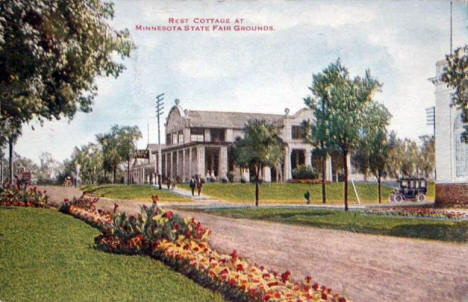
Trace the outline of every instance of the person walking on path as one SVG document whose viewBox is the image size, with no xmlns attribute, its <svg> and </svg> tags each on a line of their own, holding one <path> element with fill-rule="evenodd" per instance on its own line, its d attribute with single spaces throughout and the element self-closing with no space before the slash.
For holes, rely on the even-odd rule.
<svg viewBox="0 0 468 302">
<path fill-rule="evenodd" d="M 203 184 L 201 178 L 199 177 L 198 176 L 196 184 L 198 195 L 199 196 L 200 196 Z"/>
<path fill-rule="evenodd" d="M 194 177 L 192 176 L 191 180 L 190 178 L 190 183 L 189 183 L 191 190 L 192 196 L 194 196 L 195 190 L 196 185 Z"/>
<path fill-rule="evenodd" d="M 309 191 L 306 191 L 304 195 L 306 202 L 306 204 L 310 204 L 310 195 Z"/>
</svg>

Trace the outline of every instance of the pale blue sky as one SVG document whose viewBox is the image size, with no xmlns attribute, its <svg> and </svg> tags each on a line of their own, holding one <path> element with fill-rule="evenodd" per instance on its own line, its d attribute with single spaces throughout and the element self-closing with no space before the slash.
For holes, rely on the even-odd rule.
<svg viewBox="0 0 468 302">
<path fill-rule="evenodd" d="M 41 152 L 49 152 L 60 161 L 69 157 L 74 147 L 95 140 L 95 134 L 108 131 L 113 124 L 138 125 L 144 134 L 139 146 L 144 147 L 148 139 L 147 130 L 148 122 L 150 142 L 156 142 L 157 138 L 154 104 L 154 96 L 162 92 L 166 93 L 166 113 L 176 97 L 180 99 L 183 108 L 196 109 L 282 113 L 287 106 L 293 112 L 304 106 L 303 100 L 311 83 L 312 74 L 317 73 L 339 57 L 353 75 L 362 74 L 368 68 L 385 85 L 375 99 L 385 104 L 393 115 L 391 126 L 402 137 L 416 138 L 422 134 L 432 134 L 432 127 L 425 125 L 425 108 L 434 105 L 434 87 L 428 79 L 435 75 L 435 62 L 443 58 L 449 50 L 449 1 L 200 1 L 121 1 L 116 2 L 113 24 L 116 28 L 129 28 L 137 49 L 126 62 L 127 70 L 117 79 L 98 79 L 99 95 L 96 99 L 93 112 L 89 114 L 79 114 L 71 121 L 47 122 L 42 128 L 36 125 L 34 132 L 27 126 L 16 147 L 17 152 L 37 161 Z M 271 25 L 276 29 L 272 32 L 171 32 L 135 31 L 135 25 L 166 25 L 168 17 L 189 18 L 197 17 L 244 18 L 245 25 Z M 453 4 L 454 46 L 468 43 L 467 1 Z"/>
</svg>

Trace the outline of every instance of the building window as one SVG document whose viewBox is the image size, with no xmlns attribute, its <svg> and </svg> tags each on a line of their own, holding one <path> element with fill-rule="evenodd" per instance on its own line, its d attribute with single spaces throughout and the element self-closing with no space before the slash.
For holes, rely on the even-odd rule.
<svg viewBox="0 0 468 302">
<path fill-rule="evenodd" d="M 172 134 L 167 134 L 166 137 L 166 143 L 167 145 L 171 145 L 172 144 L 171 135 Z"/>
<path fill-rule="evenodd" d="M 214 142 L 224 142 L 225 140 L 225 129 L 212 129 L 210 130 L 211 134 L 211 141 Z"/>
<path fill-rule="evenodd" d="M 303 127 L 299 126 L 292 126 L 292 139 L 303 139 L 304 137 L 304 131 Z"/>
<path fill-rule="evenodd" d="M 184 143 L 183 132 L 181 131 L 179 131 L 178 136 L 178 142 L 179 144 L 183 144 Z"/>
<path fill-rule="evenodd" d="M 454 127 L 455 152 L 455 167 L 456 177 L 464 177 L 468 176 L 468 144 L 461 141 L 461 135 L 464 129 L 461 114 L 458 114 L 455 120 Z"/>
<path fill-rule="evenodd" d="M 190 140 L 193 142 L 203 142 L 204 140 L 204 129 L 200 128 L 191 128 L 191 135 Z"/>
</svg>

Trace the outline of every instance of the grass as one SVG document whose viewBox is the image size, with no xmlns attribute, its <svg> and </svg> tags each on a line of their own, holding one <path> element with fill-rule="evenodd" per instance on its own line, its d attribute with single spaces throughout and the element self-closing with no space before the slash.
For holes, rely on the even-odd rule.
<svg viewBox="0 0 468 302">
<path fill-rule="evenodd" d="M 337 210 L 295 209 L 273 208 L 246 208 L 242 209 L 231 209 L 209 210 L 204 212 L 234 218 L 243 218 L 293 224 L 303 225 L 321 228 L 334 229 L 362 233 L 414 238 L 428 239 L 444 241 L 463 242 L 468 242 L 468 221 L 448 221 L 425 219 L 395 218 L 370 216 L 365 216 L 358 212 L 346 212 Z"/>
<path fill-rule="evenodd" d="M 311 203 L 322 203 L 321 184 L 301 184 L 279 183 L 273 183 L 271 184 L 262 184 L 260 187 L 260 204 L 265 203 L 300 203 L 305 203 L 304 194 L 307 190 L 310 192 Z M 218 183 L 206 183 L 203 187 L 203 193 L 207 195 L 227 201 L 245 203 L 253 203 L 255 194 L 255 185 L 248 183 L 244 184 L 238 183 L 230 183 L 226 184 Z M 355 184 L 362 203 L 374 203 L 378 202 L 377 184 L 369 183 Z M 332 183 L 327 186 L 327 203 L 335 204 L 339 204 L 343 203 L 343 197 L 344 187 L 343 183 Z M 382 202 L 387 202 L 392 189 L 388 187 L 382 186 Z M 357 200 L 352 186 L 349 182 L 349 203 L 357 204 Z M 427 199 L 434 200 L 434 184 L 429 184 Z M 189 190 L 188 185 L 184 185 L 183 188 Z"/>
<path fill-rule="evenodd" d="M 22 301 L 179 301 L 224 301 L 221 296 L 200 286 L 184 276 L 171 270 L 160 262 L 148 257 L 111 254 L 96 250 L 93 246 L 93 240 L 100 232 L 83 222 L 52 210 L 28 208 L 0 208 L 0 300 L 5 302 Z"/>
<path fill-rule="evenodd" d="M 151 201 L 151 195 L 158 195 L 161 202 L 166 202 L 164 201 L 173 202 L 175 201 L 180 202 L 189 202 L 192 200 L 178 195 L 167 190 L 162 190 L 156 189 L 149 185 L 101 185 L 97 186 L 93 185 L 90 185 L 81 187 L 82 190 L 93 194 L 100 197 L 106 197 L 110 198 L 130 200 L 145 201 Z"/>
</svg>

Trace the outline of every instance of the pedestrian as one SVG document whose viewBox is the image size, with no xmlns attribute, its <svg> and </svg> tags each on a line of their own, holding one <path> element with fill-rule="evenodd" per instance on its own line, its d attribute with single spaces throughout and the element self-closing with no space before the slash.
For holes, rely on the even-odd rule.
<svg viewBox="0 0 468 302">
<path fill-rule="evenodd" d="M 167 189 L 170 190 L 171 186 L 171 179 L 169 176 L 167 179 Z"/>
<path fill-rule="evenodd" d="M 176 184 L 176 179 L 175 179 L 171 177 L 171 186 L 174 191 Z"/>
<path fill-rule="evenodd" d="M 203 183 L 200 177 L 197 178 L 197 182 L 196 184 L 197 188 L 198 196 L 200 196 L 202 188 Z"/>
<path fill-rule="evenodd" d="M 310 195 L 309 191 L 306 191 L 304 195 L 306 202 L 306 204 L 310 204 Z"/>
<path fill-rule="evenodd" d="M 190 183 L 189 183 L 191 190 L 192 196 L 194 196 L 195 189 L 196 185 L 194 177 L 192 176 L 191 180 L 190 178 Z"/>
</svg>

